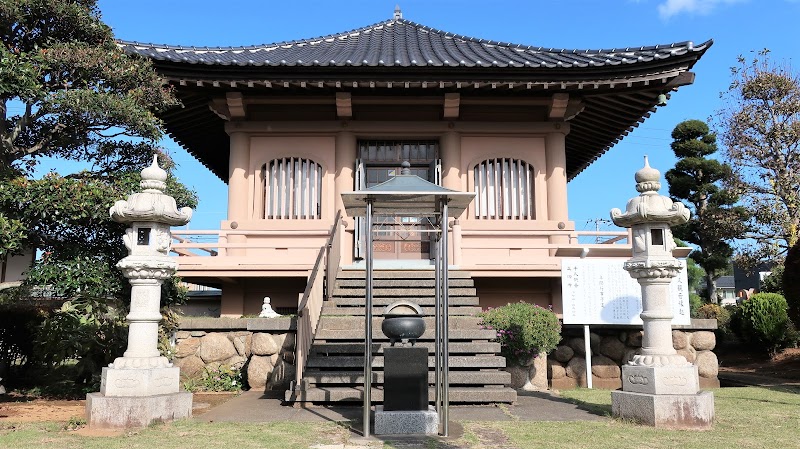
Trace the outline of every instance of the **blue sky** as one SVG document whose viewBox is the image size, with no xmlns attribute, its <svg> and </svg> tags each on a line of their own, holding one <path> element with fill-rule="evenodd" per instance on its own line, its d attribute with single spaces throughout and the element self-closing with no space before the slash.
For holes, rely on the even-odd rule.
<svg viewBox="0 0 800 449">
<path fill-rule="evenodd" d="M 714 38 L 715 44 L 692 70 L 698 75 L 694 85 L 684 87 L 674 94 L 666 107 L 661 108 L 633 132 L 569 184 L 570 216 L 578 229 L 595 229 L 589 220 L 608 217 L 610 208 L 623 208 L 627 200 L 635 194 L 633 175 L 642 165 L 642 156 L 648 154 L 652 166 L 664 172 L 674 165 L 675 159 L 669 147 L 671 131 L 677 123 L 688 118 L 708 119 L 724 105 L 719 95 L 730 83 L 730 67 L 735 65 L 737 56 L 769 47 L 773 60 L 789 62 L 798 70 L 800 50 L 797 28 L 800 24 L 800 0 L 549 0 L 545 1 L 405 0 L 399 2 L 405 19 L 450 32 L 481 38 L 522 44 L 560 48 L 593 48 L 634 47 L 691 40 L 697 44 Z M 210 46 L 259 44 L 314 37 L 362 27 L 391 18 L 397 1 L 372 0 L 308 1 L 301 2 L 273 1 L 138 0 L 134 1 L 100 0 L 103 21 L 110 25 L 118 38 L 153 43 Z M 171 140 L 162 143 L 179 165 L 177 176 L 199 194 L 200 204 L 189 227 L 193 229 L 216 229 L 226 214 L 226 186 Z"/>
</svg>

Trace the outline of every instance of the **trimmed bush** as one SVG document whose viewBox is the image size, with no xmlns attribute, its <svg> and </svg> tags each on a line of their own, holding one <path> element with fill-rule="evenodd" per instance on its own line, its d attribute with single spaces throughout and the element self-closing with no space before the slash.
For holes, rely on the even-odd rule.
<svg viewBox="0 0 800 449">
<path fill-rule="evenodd" d="M 556 314 L 549 310 L 533 304 L 518 302 L 497 308 L 491 309 L 481 314 L 484 326 L 497 330 L 497 340 L 502 346 L 501 352 L 509 362 L 521 364 L 540 354 L 545 355 L 553 351 L 561 339 L 561 326 Z"/>
<path fill-rule="evenodd" d="M 696 315 L 698 318 L 711 319 L 716 319 L 718 327 L 716 334 L 719 341 L 730 341 L 734 339 L 734 333 L 731 328 L 731 323 L 732 315 L 731 310 L 727 307 L 722 307 L 716 304 L 710 303 L 709 304 L 705 304 L 698 309 Z"/>
<path fill-rule="evenodd" d="M 703 305 L 697 310 L 697 314 L 698 318 L 711 319 L 716 319 L 719 325 L 727 325 L 731 319 L 730 312 L 726 309 L 716 304 L 709 303 Z"/>
<path fill-rule="evenodd" d="M 774 293 L 758 293 L 742 303 L 738 310 L 738 327 L 741 338 L 747 342 L 762 345 L 770 352 L 774 352 L 786 344 L 788 335 L 790 321 L 788 317 L 786 300 L 782 295 Z"/>
</svg>

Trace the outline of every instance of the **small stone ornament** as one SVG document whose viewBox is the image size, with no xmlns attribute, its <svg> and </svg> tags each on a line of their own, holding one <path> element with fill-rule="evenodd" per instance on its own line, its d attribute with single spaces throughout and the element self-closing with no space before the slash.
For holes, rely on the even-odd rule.
<svg viewBox="0 0 800 449">
<path fill-rule="evenodd" d="M 269 318 L 280 317 L 281 315 L 274 311 L 271 306 L 271 301 L 270 297 L 264 297 L 263 302 L 262 309 L 259 315 L 260 318 Z"/>
</svg>

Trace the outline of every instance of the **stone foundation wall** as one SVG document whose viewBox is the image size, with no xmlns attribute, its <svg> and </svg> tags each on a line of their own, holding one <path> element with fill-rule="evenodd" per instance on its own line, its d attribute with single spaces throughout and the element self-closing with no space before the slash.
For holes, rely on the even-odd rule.
<svg viewBox="0 0 800 449">
<path fill-rule="evenodd" d="M 174 365 L 180 367 L 182 379 L 200 378 L 206 368 L 216 368 L 222 365 L 227 365 L 235 369 L 241 369 L 247 375 L 245 388 L 267 390 L 277 390 L 286 389 L 294 378 L 295 371 L 294 364 L 295 343 L 294 320 L 288 318 L 277 318 L 228 319 L 224 318 L 186 318 L 181 321 L 180 329 L 175 336 L 175 355 L 173 361 Z"/>
<path fill-rule="evenodd" d="M 608 329 L 597 329 L 590 334 L 590 345 L 592 353 L 592 380 L 594 388 L 616 389 L 621 388 L 621 366 L 631 360 L 634 355 L 641 353 L 642 337 L 642 330 Z M 704 329 L 687 329 L 673 330 L 673 345 L 677 352 L 698 367 L 700 388 L 719 388 L 717 355 L 712 352 L 716 345 L 716 339 L 713 330 L 717 325 L 714 319 L 712 324 L 698 322 L 710 320 L 694 320 L 693 325 Z M 578 386 L 586 386 L 585 344 L 582 332 L 578 333 L 565 330 L 562 342 L 547 358 L 547 377 L 552 389 L 566 389 Z"/>
</svg>

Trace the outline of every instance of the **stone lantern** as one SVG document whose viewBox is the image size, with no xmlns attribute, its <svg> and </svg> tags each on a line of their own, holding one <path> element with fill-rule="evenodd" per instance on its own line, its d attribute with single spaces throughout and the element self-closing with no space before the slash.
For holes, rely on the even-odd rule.
<svg viewBox="0 0 800 449">
<path fill-rule="evenodd" d="M 673 318 L 669 286 L 673 278 L 679 275 L 683 265 L 671 255 L 675 245 L 670 227 L 688 222 L 690 211 L 683 205 L 657 193 L 661 186 L 659 171 L 650 167 L 645 156 L 645 167 L 635 173 L 636 188 L 640 195 L 629 200 L 625 212 L 613 208 L 610 216 L 616 225 L 632 229 L 633 257 L 624 263 L 624 269 L 641 284 L 642 298 L 643 343 L 641 352 L 622 368 L 623 391 L 612 391 L 612 407 L 614 416 L 630 419 L 657 427 L 710 429 L 714 414 L 713 395 L 709 392 L 699 392 L 698 369 L 673 349 L 671 322 Z"/>
<path fill-rule="evenodd" d="M 163 193 L 166 186 L 167 173 L 159 167 L 155 154 L 152 165 L 142 171 L 141 192 L 130 195 L 126 201 L 117 201 L 110 209 L 111 219 L 128 225 L 123 240 L 129 254 L 116 265 L 132 285 L 130 311 L 126 318 L 129 324 L 128 345 L 124 354 L 102 370 L 101 392 L 88 394 L 86 407 L 89 425 L 95 427 L 142 427 L 157 421 L 167 421 L 191 416 L 192 394 L 180 391 L 180 369 L 172 365 L 158 350 L 158 325 L 163 316 L 159 313 L 162 283 L 177 271 L 177 262 L 168 255 L 171 243 L 170 226 L 186 225 L 191 218 L 192 210 L 187 207 L 178 210 L 174 198 Z"/>
</svg>

